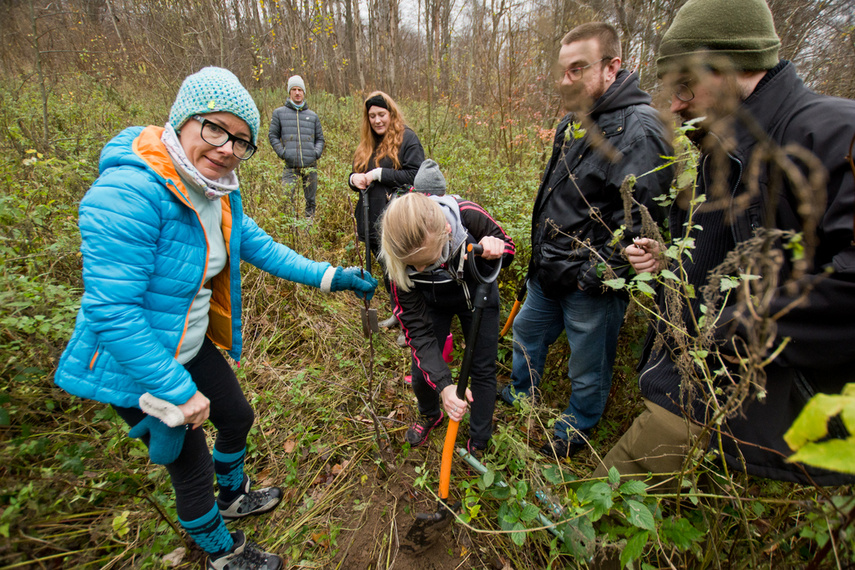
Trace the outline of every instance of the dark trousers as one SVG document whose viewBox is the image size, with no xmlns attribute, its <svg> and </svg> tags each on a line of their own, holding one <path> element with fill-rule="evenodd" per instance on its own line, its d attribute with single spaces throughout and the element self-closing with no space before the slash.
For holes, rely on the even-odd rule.
<svg viewBox="0 0 855 570">
<path fill-rule="evenodd" d="M 290 167 L 286 165 L 283 170 L 282 182 L 288 190 L 291 203 L 295 204 L 295 192 L 297 187 L 298 181 L 301 183 L 305 200 L 305 216 L 313 216 L 316 209 L 316 197 L 318 176 L 316 167 Z"/>
<path fill-rule="evenodd" d="M 475 343 L 469 383 L 474 399 L 470 407 L 470 439 L 483 443 L 490 439 L 492 432 L 492 421 L 496 397 L 496 363 L 498 348 L 499 318 L 499 297 L 497 284 L 493 283 L 487 305 L 483 310 L 481 324 L 476 339 L 468 338 L 473 312 L 464 304 L 460 306 L 446 306 L 428 305 L 429 311 L 438 345 L 442 349 L 451 327 L 452 318 L 456 315 L 460 321 L 467 345 Z M 412 366 L 412 386 L 418 401 L 419 412 L 423 415 L 431 417 L 438 415 L 440 411 L 440 399 L 438 394 L 425 380 L 423 375 L 414 362 Z"/>
<path fill-rule="evenodd" d="M 197 387 L 210 401 L 210 421 L 218 431 L 214 446 L 218 451 L 226 454 L 239 452 L 245 448 L 248 434 L 254 420 L 254 413 L 244 394 L 230 365 L 210 340 L 206 337 L 198 354 L 185 365 Z M 210 512 L 216 499 L 213 492 L 214 466 L 203 428 L 187 431 L 182 449 L 176 461 L 166 466 L 175 492 L 178 518 L 186 521 L 195 520 Z M 144 418 L 145 414 L 139 409 L 114 406 L 119 415 L 132 427 Z M 148 436 L 142 440 L 148 446 Z"/>
</svg>

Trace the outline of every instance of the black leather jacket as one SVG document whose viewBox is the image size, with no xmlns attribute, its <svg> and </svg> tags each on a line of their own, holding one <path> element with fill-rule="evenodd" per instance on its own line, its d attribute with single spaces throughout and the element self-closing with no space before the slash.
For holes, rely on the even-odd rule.
<svg viewBox="0 0 855 570">
<path fill-rule="evenodd" d="M 612 244 L 612 232 L 624 224 L 624 210 L 619 189 L 628 175 L 639 176 L 633 191 L 635 198 L 655 215 L 661 217 L 653 198 L 668 191 L 673 174 L 671 166 L 641 177 L 664 163 L 672 150 L 657 112 L 650 105 L 651 97 L 639 89 L 637 74 L 621 69 L 615 81 L 596 103 L 589 116 L 600 136 L 588 134 L 575 139 L 571 125 L 577 117 L 571 113 L 558 124 L 551 157 L 539 188 L 532 215 L 532 256 L 529 275 L 538 279 L 546 295 L 554 298 L 578 287 L 593 295 L 603 293 L 602 278 L 597 275 L 598 259 L 592 259 L 590 248 L 579 245 L 584 241 L 621 276 L 627 276 L 630 266 L 620 255 L 620 249 L 641 232 L 641 220 L 637 205 L 632 206 L 632 225 L 628 227 L 620 244 Z M 612 161 L 602 149 L 606 146 L 598 143 L 603 140 L 618 152 Z M 592 216 L 594 209 L 601 220 Z"/>
</svg>

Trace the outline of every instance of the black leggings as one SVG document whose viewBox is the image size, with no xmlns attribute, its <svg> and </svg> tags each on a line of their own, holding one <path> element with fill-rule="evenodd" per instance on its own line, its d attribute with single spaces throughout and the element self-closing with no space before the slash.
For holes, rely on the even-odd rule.
<svg viewBox="0 0 855 570">
<path fill-rule="evenodd" d="M 206 337 L 198 354 L 184 365 L 197 387 L 210 401 L 210 421 L 218 431 L 214 446 L 219 452 L 227 454 L 239 452 L 245 448 L 248 434 L 254 420 L 254 413 L 244 394 L 230 365 L 210 340 Z M 176 461 L 166 466 L 175 492 L 178 518 L 185 521 L 195 520 L 209 513 L 214 506 L 215 498 L 213 490 L 214 474 L 213 461 L 207 444 L 204 428 L 188 429 L 183 447 Z M 132 427 L 144 418 L 145 414 L 138 408 L 126 408 L 114 406 L 119 415 Z M 148 446 L 148 436 L 142 439 Z"/>
<path fill-rule="evenodd" d="M 487 306 L 483 309 L 480 327 L 471 365 L 469 386 L 474 397 L 470 407 L 470 438 L 484 444 L 490 439 L 492 432 L 492 420 L 496 398 L 496 366 L 499 326 L 499 298 L 497 286 L 493 283 Z M 453 316 L 458 315 L 464 335 L 468 335 L 474 312 L 466 306 L 459 307 L 449 306 L 441 307 L 429 304 L 428 309 L 439 347 L 443 347 L 451 327 Z M 440 399 L 438 393 L 426 382 L 422 373 L 414 361 L 412 367 L 412 387 L 418 401 L 419 412 L 423 415 L 431 417 L 440 414 Z M 473 343 L 474 339 L 466 338 L 466 343 Z"/>
</svg>

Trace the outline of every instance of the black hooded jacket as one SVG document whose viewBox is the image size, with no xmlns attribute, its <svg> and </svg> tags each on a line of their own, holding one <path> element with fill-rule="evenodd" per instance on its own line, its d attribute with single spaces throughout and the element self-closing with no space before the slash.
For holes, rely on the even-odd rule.
<svg viewBox="0 0 855 570">
<path fill-rule="evenodd" d="M 572 126 L 581 121 L 571 112 L 557 126 L 552 155 L 539 188 L 532 215 L 532 256 L 529 275 L 538 279 L 547 296 L 557 297 L 579 288 L 591 294 L 603 293 L 602 279 L 596 272 L 601 257 L 620 276 L 627 276 L 630 266 L 620 255 L 620 249 L 641 233 L 641 220 L 637 205 L 633 204 L 631 226 L 627 227 L 620 244 L 612 244 L 612 232 L 624 224 L 624 211 L 620 190 L 625 178 L 631 174 L 638 177 L 633 190 L 633 196 L 656 216 L 659 210 L 652 198 L 667 192 L 673 175 L 672 167 L 651 172 L 666 163 L 673 152 L 657 112 L 650 106 L 651 96 L 638 88 L 638 75 L 621 69 L 613 83 L 597 101 L 588 116 L 596 133 L 583 132 Z M 592 258 L 592 247 L 599 255 Z M 610 156 L 609 148 L 617 151 Z"/>
</svg>

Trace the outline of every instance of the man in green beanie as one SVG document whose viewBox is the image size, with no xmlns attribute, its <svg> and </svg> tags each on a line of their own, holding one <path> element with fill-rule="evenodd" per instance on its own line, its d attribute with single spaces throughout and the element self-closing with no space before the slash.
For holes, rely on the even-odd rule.
<svg viewBox="0 0 855 570">
<path fill-rule="evenodd" d="M 659 323 L 652 326 L 641 360 L 639 382 L 646 408 L 594 472 L 602 477 L 614 466 L 624 475 L 652 476 L 651 481 L 673 489 L 681 485 L 674 475 L 691 466 L 686 459 L 692 449 L 720 452 L 729 468 L 775 479 L 829 485 L 852 483 L 855 477 L 785 461 L 792 451 L 782 437 L 812 394 L 835 394 L 855 378 L 855 244 L 853 237 L 855 182 L 845 156 L 855 133 L 855 102 L 816 94 L 804 86 L 791 62 L 778 60 L 779 41 L 771 12 L 763 0 L 689 0 L 680 10 L 661 41 L 657 69 L 671 100 L 671 111 L 696 127 L 689 135 L 701 150 L 696 183 L 676 199 L 668 221 L 675 243 L 667 257 L 660 254 L 666 246 L 653 235 L 644 236 L 625 251 L 636 272 L 683 276 L 697 294 L 677 307 L 665 294 L 666 278 L 659 295 Z M 829 423 L 829 436 L 843 439 L 848 435 L 842 424 Z M 737 288 L 724 295 L 728 282 Z"/>
</svg>

